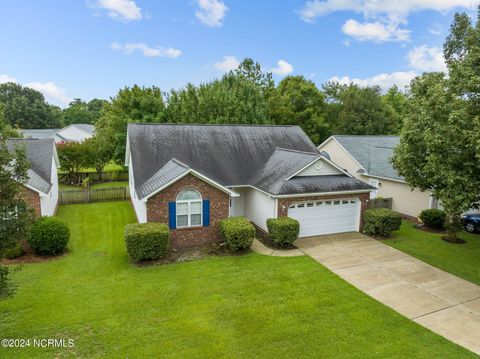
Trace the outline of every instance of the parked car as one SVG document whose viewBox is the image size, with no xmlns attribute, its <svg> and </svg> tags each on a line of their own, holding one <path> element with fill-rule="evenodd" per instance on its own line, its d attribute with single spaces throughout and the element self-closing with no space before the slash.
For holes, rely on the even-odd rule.
<svg viewBox="0 0 480 359">
<path fill-rule="evenodd" d="M 480 214 L 468 214 L 464 216 L 463 215 L 463 220 L 464 226 L 466 231 L 471 233 L 480 231 Z"/>
</svg>

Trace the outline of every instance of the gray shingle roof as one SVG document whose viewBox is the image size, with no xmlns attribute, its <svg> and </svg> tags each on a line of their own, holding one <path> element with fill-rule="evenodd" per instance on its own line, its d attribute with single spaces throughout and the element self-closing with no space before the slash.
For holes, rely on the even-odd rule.
<svg viewBox="0 0 480 359">
<path fill-rule="evenodd" d="M 370 175 L 384 177 L 402 181 L 405 179 L 397 173 L 393 167 L 391 160 L 394 148 L 399 144 L 399 136 L 355 136 L 335 135 L 334 137 L 364 168 Z"/>
<path fill-rule="evenodd" d="M 23 129 L 18 131 L 22 134 L 24 138 L 35 138 L 39 139 L 48 138 L 54 138 L 56 132 L 60 130 L 58 129 Z"/>
<path fill-rule="evenodd" d="M 235 186 L 250 185 L 275 195 L 284 194 L 301 193 L 307 182 L 286 180 L 298 171 L 316 159 L 322 156 L 311 141 L 298 126 L 211 125 L 140 124 L 128 124 L 128 140 L 133 163 L 133 171 L 135 187 L 139 198 L 143 198 L 154 191 L 191 168 L 224 186 Z M 308 188 L 313 192 L 319 192 L 332 187 L 332 179 L 327 176 L 319 176 L 308 181 Z M 349 190 L 368 189 L 362 182 L 344 175 L 344 182 L 350 184 Z"/>
<path fill-rule="evenodd" d="M 30 164 L 30 168 L 28 171 L 29 178 L 28 185 L 46 194 L 49 193 L 52 186 L 51 172 L 54 159 L 54 141 L 52 137 L 47 139 L 11 139 L 7 140 L 7 148 L 11 151 L 18 147 L 19 148 L 25 147 L 27 158 Z"/>
<path fill-rule="evenodd" d="M 343 175 L 325 175 L 321 176 L 313 176 L 295 177 L 282 183 L 282 185 L 275 194 L 290 194 L 313 193 L 339 192 L 346 191 L 356 191 L 369 190 L 373 189 L 370 185 L 357 179 L 354 177 L 350 177 Z"/>
</svg>

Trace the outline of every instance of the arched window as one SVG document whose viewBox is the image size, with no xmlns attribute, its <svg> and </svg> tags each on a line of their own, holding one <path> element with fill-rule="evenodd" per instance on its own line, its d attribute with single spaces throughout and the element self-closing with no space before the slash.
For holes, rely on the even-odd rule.
<svg viewBox="0 0 480 359">
<path fill-rule="evenodd" d="M 176 224 L 177 228 L 184 227 L 201 226 L 202 222 L 202 198 L 199 192 L 193 189 L 186 189 L 178 194 L 176 202 Z"/>
</svg>

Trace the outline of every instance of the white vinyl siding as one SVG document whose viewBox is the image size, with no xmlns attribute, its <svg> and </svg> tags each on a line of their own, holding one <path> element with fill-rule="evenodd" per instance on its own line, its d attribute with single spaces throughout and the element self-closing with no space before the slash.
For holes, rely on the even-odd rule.
<svg viewBox="0 0 480 359">
<path fill-rule="evenodd" d="M 301 202 L 292 204 L 288 210 L 288 216 L 299 221 L 300 225 L 300 232 L 299 237 L 304 237 L 329 234 L 357 231 L 359 230 L 359 223 L 361 203 L 359 199 L 355 198 L 309 201 Z"/>
<path fill-rule="evenodd" d="M 247 218 L 263 230 L 267 231 L 266 220 L 269 218 L 275 218 L 277 217 L 275 209 L 276 209 L 276 204 L 275 199 L 269 196 L 262 192 L 252 188 L 244 188 L 244 216 Z"/>
<path fill-rule="evenodd" d="M 50 192 L 46 195 L 40 195 L 40 200 L 41 216 L 52 216 L 55 214 L 55 210 L 57 206 L 58 198 L 58 179 L 57 168 L 56 163 L 54 159 L 52 159 L 51 180 L 52 186 Z"/>
<path fill-rule="evenodd" d="M 131 200 L 139 223 L 147 223 L 147 208 L 146 203 L 139 200 L 137 196 L 135 191 L 133 170 L 132 158 L 130 154 L 129 159 L 129 187 Z"/>
<path fill-rule="evenodd" d="M 325 161 L 321 159 L 320 159 L 310 165 L 295 176 L 295 177 L 306 176 L 310 176 L 331 175 L 335 175 L 342 174 L 342 172 Z"/>
<path fill-rule="evenodd" d="M 244 216 L 244 203 L 245 193 L 244 188 L 232 188 L 235 192 L 239 193 L 240 197 L 231 197 L 230 200 L 230 217 L 240 216 Z"/>
</svg>

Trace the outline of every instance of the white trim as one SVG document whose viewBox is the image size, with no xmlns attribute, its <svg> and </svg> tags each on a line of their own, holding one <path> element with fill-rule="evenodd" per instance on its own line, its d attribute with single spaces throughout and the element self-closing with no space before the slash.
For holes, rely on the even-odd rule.
<svg viewBox="0 0 480 359">
<path fill-rule="evenodd" d="M 125 166 L 129 166 L 130 147 L 129 141 L 129 138 L 128 127 L 127 130 L 126 146 L 125 159 Z M 133 160 L 132 163 L 133 165 Z"/>
<path fill-rule="evenodd" d="M 362 177 L 363 176 L 375 178 L 391 181 L 397 182 L 408 185 L 405 181 L 396 179 L 388 178 L 389 177 L 384 177 L 376 175 L 372 175 L 368 173 L 361 173 Z"/>
<path fill-rule="evenodd" d="M 284 195 L 279 195 L 275 197 L 280 198 L 286 198 L 305 197 L 317 196 L 330 195 L 341 195 L 345 194 L 346 195 L 350 194 L 367 193 L 371 192 L 371 190 L 354 190 L 350 191 L 346 191 L 328 192 L 305 193 L 298 194 Z"/>
<path fill-rule="evenodd" d="M 320 154 L 322 156 L 315 158 L 317 159 L 313 160 L 301 169 L 293 174 L 294 175 L 289 176 L 285 181 L 287 181 L 294 177 L 298 174 L 302 172 L 304 170 L 309 167 L 314 163 L 319 160 L 325 160 L 326 162 L 334 167 L 343 173 L 350 177 L 352 177 L 352 175 L 343 169 L 341 168 L 330 160 L 329 160 L 324 156 Z"/>
<path fill-rule="evenodd" d="M 190 168 L 184 173 L 180 175 L 175 178 L 148 195 L 142 198 L 141 201 L 146 202 L 150 198 L 164 189 L 168 187 L 182 178 L 189 174 L 193 174 L 195 176 L 217 188 L 228 194 L 232 197 L 238 197 L 240 196 L 237 192 L 233 191 L 226 187 L 214 181 L 194 170 Z"/>
<path fill-rule="evenodd" d="M 263 193 L 264 194 L 270 197 L 275 198 L 276 196 L 251 185 L 234 185 L 232 186 L 227 186 L 230 188 L 245 187 L 249 187 Z"/>
<path fill-rule="evenodd" d="M 41 196 L 48 196 L 48 194 L 49 194 L 51 190 L 47 193 L 45 193 L 27 184 L 21 184 L 24 186 L 27 188 L 28 188 L 39 194 Z"/>
<path fill-rule="evenodd" d="M 330 136 L 330 137 L 317 147 L 317 149 L 321 150 L 320 146 L 321 147 L 323 146 L 332 139 L 336 142 L 343 151 L 349 155 L 358 166 L 366 172 L 367 172 L 365 168 L 351 155 L 349 151 L 344 148 L 342 144 L 334 137 L 336 136 Z"/>
<path fill-rule="evenodd" d="M 274 218 L 278 218 L 278 198 L 275 198 L 275 214 Z"/>
</svg>

